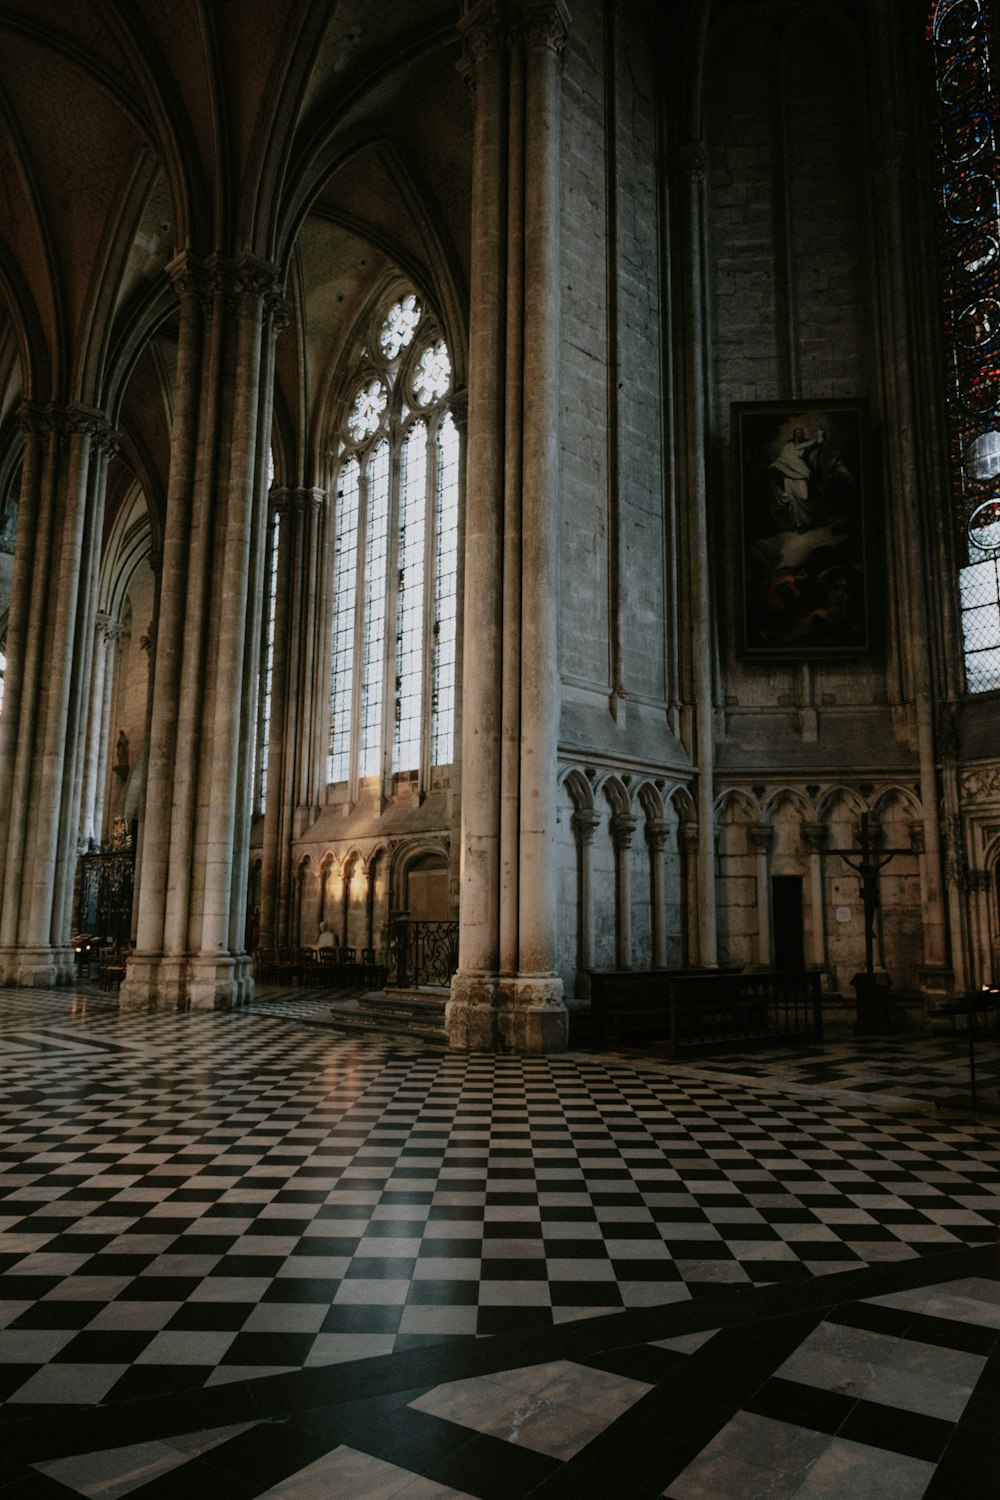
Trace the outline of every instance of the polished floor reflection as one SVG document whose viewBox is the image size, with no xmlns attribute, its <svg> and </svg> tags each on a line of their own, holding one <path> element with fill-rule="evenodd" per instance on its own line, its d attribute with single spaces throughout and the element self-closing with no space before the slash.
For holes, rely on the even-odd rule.
<svg viewBox="0 0 1000 1500">
<path fill-rule="evenodd" d="M 463 1057 L 422 1047 L 337 1039 L 326 998 L 270 998 L 244 1013 L 119 1016 L 112 996 L 81 992 L 0 991 L 4 1072 L 0 1108 L 0 1496 L 120 1496 L 442 1497 L 753 1496 L 995 1494 L 995 1415 L 1000 1403 L 1000 1119 L 938 1109 L 962 1087 L 961 1046 L 898 1041 L 676 1067 L 636 1055 L 580 1053 L 554 1059 Z M 996 1058 L 983 1044 L 981 1101 L 996 1100 Z"/>
</svg>

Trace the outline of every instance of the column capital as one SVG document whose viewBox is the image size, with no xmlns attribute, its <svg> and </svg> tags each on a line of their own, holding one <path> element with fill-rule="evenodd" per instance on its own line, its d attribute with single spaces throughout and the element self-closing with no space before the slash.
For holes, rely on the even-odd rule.
<svg viewBox="0 0 1000 1500">
<path fill-rule="evenodd" d="M 914 819 L 909 822 L 910 840 L 915 853 L 920 854 L 925 852 L 925 825 L 923 819 Z"/>
<path fill-rule="evenodd" d="M 601 823 L 601 814 L 594 809 L 585 808 L 576 810 L 572 815 L 571 824 L 580 847 L 585 847 L 591 844 L 595 830 Z"/>
<path fill-rule="evenodd" d="M 697 853 L 700 843 L 700 832 L 699 825 L 691 820 L 680 823 L 678 832 L 679 840 L 686 853 L 690 855 Z"/>
<path fill-rule="evenodd" d="M 612 816 L 610 823 L 615 850 L 620 852 L 630 848 L 637 820 L 634 815 L 623 813 L 617 813 Z"/>
<path fill-rule="evenodd" d="M 666 819 L 653 818 L 647 820 L 645 826 L 645 836 L 650 849 L 657 854 L 663 851 L 669 835 L 670 826 Z"/>
<path fill-rule="evenodd" d="M 747 825 L 748 838 L 752 851 L 757 854 L 766 854 L 773 843 L 774 835 L 774 827 L 769 824 L 758 822 Z"/>
<path fill-rule="evenodd" d="M 463 54 L 458 66 L 470 89 L 474 91 L 476 74 L 481 64 L 488 56 L 498 54 L 502 46 L 506 43 L 509 32 L 507 6 L 504 0 L 475 0 L 475 3 L 467 3 L 465 11 L 457 25 L 463 39 Z"/>
<path fill-rule="evenodd" d="M 216 253 L 201 259 L 184 250 L 165 267 L 175 291 L 181 296 L 194 295 L 207 313 L 220 297 L 231 312 L 250 306 L 255 299 L 259 300 L 261 315 L 270 318 L 275 331 L 287 321 L 288 311 L 283 292 L 285 278 L 281 268 L 249 252 L 237 257 L 229 257 Z"/>
<path fill-rule="evenodd" d="M 803 841 L 810 852 L 817 853 L 821 852 L 828 840 L 829 830 L 827 823 L 818 821 L 800 823 L 800 828 Z"/>
<path fill-rule="evenodd" d="M 521 31 L 529 48 L 539 51 L 551 51 L 561 66 L 569 28 L 569 14 L 562 0 L 524 0 L 521 17 Z"/>
<path fill-rule="evenodd" d="M 278 515 L 303 514 L 308 511 L 318 512 L 328 500 L 328 492 L 318 487 L 310 486 L 300 487 L 281 487 L 270 490 L 270 501 L 272 510 Z"/>
<path fill-rule="evenodd" d="M 92 446 L 106 450 L 110 457 L 118 451 L 118 435 L 101 410 L 79 403 L 63 405 L 51 402 L 43 404 L 26 401 L 18 408 L 18 415 L 23 431 L 30 433 L 55 436 L 62 446 L 75 434 L 89 438 Z"/>
</svg>

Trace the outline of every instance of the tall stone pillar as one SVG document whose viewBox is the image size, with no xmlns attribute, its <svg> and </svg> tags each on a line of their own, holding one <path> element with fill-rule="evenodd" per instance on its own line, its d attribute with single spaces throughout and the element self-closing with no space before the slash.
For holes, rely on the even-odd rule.
<svg viewBox="0 0 1000 1500">
<path fill-rule="evenodd" d="M 566 1013 L 556 966 L 556 794 L 559 687 L 557 668 L 558 419 L 561 59 L 567 24 L 560 0 L 482 0 L 468 7 L 462 23 L 474 92 L 472 258 L 465 534 L 461 866 L 459 963 L 446 1016 L 450 1040 L 455 1047 L 542 1052 L 566 1046 Z"/>
<path fill-rule="evenodd" d="M 706 831 L 696 855 L 698 963 L 709 968 L 717 965 L 717 903 L 714 841 L 707 833 L 714 827 L 714 700 L 713 667 L 714 613 L 711 594 L 707 523 L 709 509 L 705 465 L 706 315 L 704 301 L 704 186 L 707 156 L 701 142 L 690 142 L 677 153 L 673 162 L 680 230 L 686 251 L 680 258 L 678 314 L 679 344 L 686 352 L 682 378 L 678 383 L 678 436 L 680 447 L 680 498 L 687 521 L 685 564 L 690 592 L 688 651 L 693 708 L 694 744 L 690 747 L 697 766 L 696 793 L 699 825 Z"/>
<path fill-rule="evenodd" d="M 75 972 L 69 931 L 76 858 L 84 741 L 84 694 L 92 673 L 97 571 L 105 495 L 107 454 L 114 449 L 113 434 L 100 412 L 83 406 L 24 406 L 21 413 L 25 434 L 20 521 L 9 617 L 4 711 L 0 726 L 0 982 L 44 986 L 70 980 Z"/>
<path fill-rule="evenodd" d="M 468 10 L 463 20 L 467 73 L 474 97 L 468 407 L 466 456 L 462 717 L 462 779 L 459 960 L 445 1016 L 452 1047 L 490 1050 L 495 1046 L 499 959 L 501 687 L 502 648 L 505 301 L 507 270 L 506 223 L 508 86 L 506 7 L 485 1 Z"/>
<path fill-rule="evenodd" d="M 521 526 L 521 670 L 517 976 L 500 1009 L 501 1045 L 515 1051 L 546 1052 L 566 1047 L 567 1021 L 556 964 L 557 898 L 556 859 L 556 786 L 560 691 L 558 668 L 559 387 L 561 58 L 567 35 L 566 11 L 557 0 L 526 0 L 522 13 L 524 72 L 524 297 Z"/>
<path fill-rule="evenodd" d="M 94 658 L 90 692 L 83 786 L 81 798 L 80 835 L 82 846 L 96 847 L 101 838 L 101 823 L 98 817 L 98 806 L 102 817 L 104 800 L 101 782 L 106 765 L 102 756 L 102 745 L 105 741 L 110 707 L 110 694 L 113 677 L 113 655 L 117 642 L 118 629 L 102 611 L 96 615 Z"/>
<path fill-rule="evenodd" d="M 224 1006 L 245 1001 L 253 990 L 249 957 L 243 951 L 246 870 L 256 709 L 274 334 L 282 316 L 279 272 L 249 255 L 233 262 L 217 255 L 202 263 L 185 253 L 170 267 L 181 301 L 176 405 L 172 439 L 140 889 L 136 949 L 120 991 L 123 1010 L 169 1005 Z"/>
</svg>

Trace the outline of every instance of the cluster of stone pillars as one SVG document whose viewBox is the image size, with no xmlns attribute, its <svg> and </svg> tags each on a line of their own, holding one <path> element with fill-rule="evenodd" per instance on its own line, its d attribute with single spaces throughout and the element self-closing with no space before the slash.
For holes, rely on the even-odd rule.
<svg viewBox="0 0 1000 1500">
<path fill-rule="evenodd" d="M 115 435 L 102 413 L 79 404 L 66 406 L 26 404 L 20 412 L 25 433 L 18 534 L 7 637 L 7 668 L 0 738 L 0 983 L 35 985 L 62 983 L 74 973 L 74 956 L 69 941 L 97 608 L 98 571 L 108 459 L 115 450 Z"/>
<path fill-rule="evenodd" d="M 465 579 L 459 969 L 453 981 L 446 1021 L 453 1047 L 547 1052 L 566 1045 L 566 1013 L 556 969 L 555 792 L 559 694 L 556 663 L 557 433 L 558 388 L 560 60 L 567 30 L 563 7 L 549 0 L 502 4 L 486 0 L 469 9 L 462 21 L 474 108 Z"/>
</svg>

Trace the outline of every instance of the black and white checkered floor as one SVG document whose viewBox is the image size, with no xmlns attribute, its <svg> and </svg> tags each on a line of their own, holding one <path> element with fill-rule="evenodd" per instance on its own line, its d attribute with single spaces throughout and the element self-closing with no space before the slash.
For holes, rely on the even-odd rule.
<svg viewBox="0 0 1000 1500">
<path fill-rule="evenodd" d="M 119 1016 L 114 998 L 97 992 L 0 991 L 0 1495 L 301 1500 L 517 1500 L 518 1496 L 685 1500 L 876 1495 L 881 1498 L 1000 1496 L 1000 1119 L 900 1108 L 899 1083 L 852 1096 L 848 1054 L 683 1066 L 632 1056 L 579 1053 L 552 1059 L 468 1057 L 411 1045 L 343 1040 L 314 1024 L 322 1002 L 263 1003 L 246 1012 Z M 822 1065 L 839 1069 L 838 1095 L 801 1074 Z"/>
</svg>

